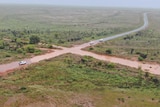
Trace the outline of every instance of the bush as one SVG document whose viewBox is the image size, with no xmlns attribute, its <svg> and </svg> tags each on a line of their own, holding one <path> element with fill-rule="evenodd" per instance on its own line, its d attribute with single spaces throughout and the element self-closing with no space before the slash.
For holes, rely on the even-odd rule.
<svg viewBox="0 0 160 107">
<path fill-rule="evenodd" d="M 109 68 L 115 68 L 115 64 L 113 63 L 108 63 L 107 66 Z"/>
<path fill-rule="evenodd" d="M 34 53 L 35 51 L 35 47 L 31 45 L 29 45 L 25 48 L 26 52 L 30 53 Z"/>
<path fill-rule="evenodd" d="M 6 53 L 5 57 L 11 57 L 11 55 L 7 54 Z"/>
<path fill-rule="evenodd" d="M 147 54 L 140 53 L 140 57 L 144 58 L 143 59 L 147 58 Z"/>
<path fill-rule="evenodd" d="M 41 54 L 41 50 L 36 49 L 34 53 L 36 54 L 34 55 L 40 55 Z"/>
<path fill-rule="evenodd" d="M 106 52 L 106 54 L 112 54 L 112 50 L 111 49 L 107 49 Z"/>
<path fill-rule="evenodd" d="M 140 52 L 136 52 L 136 54 L 142 54 Z"/>
<path fill-rule="evenodd" d="M 38 36 L 32 35 L 30 38 L 30 44 L 36 44 L 40 42 L 40 38 Z"/>
<path fill-rule="evenodd" d="M 0 45 L 0 49 L 4 49 L 4 46 L 2 45 Z"/>
<path fill-rule="evenodd" d="M 4 43 L 3 41 L 0 41 L 0 49 L 4 49 L 5 48 Z"/>
<path fill-rule="evenodd" d="M 139 61 L 143 61 L 144 59 L 144 57 L 143 59 L 140 55 L 138 58 Z"/>
<path fill-rule="evenodd" d="M 23 86 L 23 87 L 20 88 L 20 90 L 26 90 L 27 88 Z"/>
<path fill-rule="evenodd" d="M 23 51 L 20 47 L 18 50 L 17 48 L 17 53 L 23 53 Z"/>
<path fill-rule="evenodd" d="M 98 62 L 98 64 L 96 65 L 101 66 L 102 64 L 102 62 Z"/>
<path fill-rule="evenodd" d="M 154 60 L 154 58 L 151 58 L 151 60 Z"/>
<path fill-rule="evenodd" d="M 93 47 L 90 47 L 89 50 L 93 50 Z"/>
<path fill-rule="evenodd" d="M 154 84 L 155 85 L 159 85 L 159 79 L 156 77 L 151 77 L 150 79 Z"/>
<path fill-rule="evenodd" d="M 52 45 L 48 45 L 48 48 L 51 49 L 54 47 Z"/>
<path fill-rule="evenodd" d="M 60 44 L 64 44 L 64 41 L 60 39 L 58 42 Z"/>
<path fill-rule="evenodd" d="M 93 59 L 93 57 L 87 56 L 83 56 L 81 60 L 82 63 L 86 63 L 92 61 Z"/>
</svg>

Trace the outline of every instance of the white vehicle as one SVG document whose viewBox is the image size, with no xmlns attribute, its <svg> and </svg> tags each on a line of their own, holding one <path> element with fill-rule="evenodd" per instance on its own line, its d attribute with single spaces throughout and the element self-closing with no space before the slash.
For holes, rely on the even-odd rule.
<svg viewBox="0 0 160 107">
<path fill-rule="evenodd" d="M 93 45 L 95 43 L 92 41 L 88 44 Z"/>
<path fill-rule="evenodd" d="M 103 39 L 99 39 L 99 42 L 103 42 Z"/>
<path fill-rule="evenodd" d="M 20 60 L 19 65 L 24 65 L 28 63 L 25 61 L 21 61 Z"/>
</svg>

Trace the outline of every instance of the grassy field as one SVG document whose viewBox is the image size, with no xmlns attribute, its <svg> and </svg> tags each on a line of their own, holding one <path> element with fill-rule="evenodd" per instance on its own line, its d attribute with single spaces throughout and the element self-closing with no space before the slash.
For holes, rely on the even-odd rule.
<svg viewBox="0 0 160 107">
<path fill-rule="evenodd" d="M 144 10 L 131 9 L 111 8 L 104 8 L 70 7 L 43 6 L 31 6 L 23 5 L 25 6 L 13 5 L 2 5 L 0 8 L 0 47 L 0 62 L 5 63 L 11 61 L 15 61 L 13 60 L 23 58 L 26 56 L 30 57 L 32 55 L 31 53 L 26 51 L 25 47 L 31 44 L 30 43 L 29 40 L 31 36 L 36 36 L 40 38 L 41 45 L 34 44 L 32 48 L 42 47 L 46 48 L 51 47 L 52 44 L 70 47 L 76 44 L 81 44 L 87 42 L 91 40 L 113 35 L 119 33 L 127 31 L 138 27 L 143 23 L 142 19 L 142 14 Z M 33 54 L 42 54 L 41 50 L 36 50 Z"/>
<path fill-rule="evenodd" d="M 97 53 L 104 54 L 108 54 L 117 56 L 131 59 L 136 60 L 153 62 L 157 62 L 160 63 L 160 46 L 159 42 L 160 38 L 160 33 L 159 29 L 160 27 L 159 22 L 160 15 L 158 11 L 156 12 L 152 12 L 148 14 L 149 20 L 149 26 L 146 30 L 136 33 L 112 40 L 105 42 L 96 46 L 92 48 L 88 48 L 87 50 L 90 50 Z M 107 52 L 110 51 L 109 53 Z"/>
<path fill-rule="evenodd" d="M 42 61 L 39 63 L 30 65 L 21 69 L 6 76 L 0 77 L 0 105 L 3 107 L 118 107 L 156 107 L 160 106 L 160 92 L 159 90 L 160 84 L 159 85 L 160 77 L 147 73 L 142 72 L 141 69 L 135 69 L 107 62 L 100 61 L 88 56 L 79 56 L 70 54 L 66 54 L 49 60 Z M 6 6 L 4 5 L 0 7 L 0 63 L 4 63 L 44 53 L 37 49 L 39 47 L 49 48 L 53 44 L 64 46 L 70 46 L 83 43 L 91 40 L 109 36 L 136 28 L 143 25 L 142 14 L 145 10 L 129 9 L 107 8 L 98 8 L 58 7 L 36 6 Z M 98 53 L 118 55 L 117 53 L 122 53 L 119 55 L 122 55 L 132 50 L 132 56 L 139 57 L 134 54 L 138 52 L 138 55 L 145 54 L 140 57 L 146 56 L 145 50 L 144 46 L 148 49 L 152 49 L 143 44 L 147 42 L 145 40 L 149 41 L 151 47 L 155 47 L 154 41 L 158 36 L 158 26 L 159 13 L 153 13 L 149 15 L 149 17 L 152 26 L 148 30 L 131 35 L 128 35 L 127 38 L 121 38 L 111 41 L 96 46 L 88 49 Z M 30 44 L 30 37 L 34 37 L 39 37 L 42 45 L 34 44 Z M 123 57 L 127 57 L 131 54 L 128 54 Z M 153 38 L 149 38 L 151 33 Z M 149 59 L 147 53 L 147 57 L 145 60 Z M 132 44 L 136 42 L 135 46 Z M 135 49 L 141 50 L 139 52 Z M 129 51 L 123 51 L 128 49 Z"/>
<path fill-rule="evenodd" d="M 31 65 L 6 76 L 0 78 L 0 105 L 7 107 L 27 107 L 44 106 L 51 107 L 55 106 L 62 107 L 107 107 L 105 106 L 114 107 L 116 106 L 121 107 L 151 107 L 149 106 L 155 107 L 160 106 L 160 98 L 159 83 L 160 77 L 146 73 L 143 73 L 140 69 L 138 70 L 110 63 L 97 60 L 91 57 L 86 56 L 82 57 L 75 55 L 70 54 L 66 54 L 49 60 L 43 61 L 37 64 Z"/>
<path fill-rule="evenodd" d="M 138 13 L 136 9 L 131 9 L 111 8 L 102 8 L 72 7 L 66 7 L 46 6 L 19 6 L 10 5 L 12 6 L 3 5 L 1 8 L 0 13 L 1 13 L 0 17 L 1 23 L 0 29 L 22 30 L 26 29 L 33 30 L 39 30 L 44 31 L 48 30 L 55 31 L 87 31 L 96 29 L 97 30 L 101 30 L 114 29 L 126 29 L 136 27 L 142 23 L 141 20 L 141 13 L 144 11 L 140 9 Z"/>
<path fill-rule="evenodd" d="M 126 10 L 128 9 L 108 8 L 91 8 L 83 7 L 85 8 L 67 7 L 60 7 L 34 6 L 3 6 L 1 7 L 0 16 L 1 25 L 0 27 L 1 33 L 7 38 L 9 35 L 12 36 L 11 31 L 15 31 L 19 33 L 19 36 L 23 36 L 24 37 L 32 35 L 38 35 L 44 43 L 52 43 L 62 45 L 72 44 L 81 41 L 90 40 L 96 38 L 100 36 L 102 37 L 111 35 L 129 30 L 135 28 L 139 26 L 143 23 L 142 20 L 142 14 L 143 10 L 139 10 L 139 12 L 135 9 L 136 10 L 132 9 Z"/>
</svg>

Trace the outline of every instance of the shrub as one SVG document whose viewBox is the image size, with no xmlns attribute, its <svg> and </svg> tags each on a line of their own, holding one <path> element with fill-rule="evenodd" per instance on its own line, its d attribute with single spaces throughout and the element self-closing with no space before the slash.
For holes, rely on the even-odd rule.
<svg viewBox="0 0 160 107">
<path fill-rule="evenodd" d="M 11 55 L 7 54 L 6 53 L 5 57 L 11 57 Z"/>
<path fill-rule="evenodd" d="M 31 45 L 29 45 L 25 47 L 26 52 L 30 53 L 34 53 L 35 51 L 35 47 Z"/>
<path fill-rule="evenodd" d="M 125 99 L 123 98 L 117 98 L 118 100 L 124 103 L 125 101 Z"/>
<path fill-rule="evenodd" d="M 89 50 L 93 50 L 93 47 L 90 47 Z"/>
<path fill-rule="evenodd" d="M 154 58 L 151 58 L 151 60 L 154 60 Z"/>
<path fill-rule="evenodd" d="M 64 41 L 60 39 L 58 42 L 60 44 L 64 44 Z"/>
<path fill-rule="evenodd" d="M 102 64 L 102 62 L 98 62 L 98 66 L 101 66 Z"/>
<path fill-rule="evenodd" d="M 40 42 L 40 38 L 38 36 L 32 35 L 30 38 L 30 44 L 36 44 Z"/>
<path fill-rule="evenodd" d="M 0 45 L 0 49 L 4 49 L 4 46 L 2 45 Z"/>
<path fill-rule="evenodd" d="M 131 54 L 133 54 L 134 50 L 135 49 L 131 49 L 130 55 Z"/>
<path fill-rule="evenodd" d="M 4 43 L 3 41 L 0 41 L 0 49 L 4 49 L 5 48 Z"/>
<path fill-rule="evenodd" d="M 27 88 L 23 86 L 23 87 L 20 88 L 20 90 L 26 90 Z"/>
<path fill-rule="evenodd" d="M 138 59 L 139 61 L 143 61 L 145 59 L 139 56 Z"/>
<path fill-rule="evenodd" d="M 108 63 L 107 66 L 109 68 L 115 68 L 115 64 L 113 63 Z"/>
<path fill-rule="evenodd" d="M 140 52 L 136 52 L 136 54 L 140 54 Z"/>
<path fill-rule="evenodd" d="M 54 47 L 52 45 L 48 45 L 48 48 L 51 49 Z"/>
<path fill-rule="evenodd" d="M 86 66 L 91 66 L 91 64 L 88 64 L 93 61 L 93 57 L 87 56 L 83 56 L 81 59 L 81 63 L 84 64 L 88 65 Z"/>
<path fill-rule="evenodd" d="M 22 53 L 23 51 L 20 47 L 18 50 L 17 48 L 17 53 Z"/>
<path fill-rule="evenodd" d="M 112 54 L 112 50 L 111 49 L 107 49 L 106 52 L 106 54 Z"/>
<path fill-rule="evenodd" d="M 143 59 L 147 58 L 147 54 L 140 53 L 140 57 L 144 58 Z"/>
<path fill-rule="evenodd" d="M 145 72 L 144 77 L 147 78 L 149 77 L 149 72 Z"/>
<path fill-rule="evenodd" d="M 26 53 L 27 52 L 23 51 L 23 55 L 26 55 Z"/>
<path fill-rule="evenodd" d="M 159 85 L 159 79 L 156 77 L 151 77 L 150 79 L 155 85 Z"/>
</svg>

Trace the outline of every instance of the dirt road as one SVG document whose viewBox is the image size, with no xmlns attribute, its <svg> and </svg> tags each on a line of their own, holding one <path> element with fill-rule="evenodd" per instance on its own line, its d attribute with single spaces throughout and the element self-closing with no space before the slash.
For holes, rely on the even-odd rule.
<svg viewBox="0 0 160 107">
<path fill-rule="evenodd" d="M 62 47 L 61 46 L 62 50 L 54 50 L 54 52 L 49 53 L 42 55 L 36 56 L 32 58 L 28 59 L 24 59 L 27 61 L 27 64 L 30 64 L 38 62 L 42 60 L 53 58 L 60 55 L 68 53 L 70 53 L 84 56 L 85 55 L 91 56 L 95 58 L 100 60 L 107 61 L 114 63 L 116 63 L 127 66 L 135 68 L 139 68 L 139 67 L 144 71 L 145 71 L 149 72 L 153 74 L 160 75 L 160 65 L 156 64 L 152 64 L 148 63 L 143 64 L 142 62 L 129 60 L 127 59 L 120 58 L 108 56 L 100 55 L 93 53 L 81 50 L 83 48 L 87 47 L 91 45 L 90 42 L 89 43 L 85 43 L 81 45 L 75 46 L 71 48 L 66 48 Z M 111 37 L 103 38 L 104 42 L 105 41 L 117 38 L 118 37 L 124 36 L 131 33 L 139 31 L 145 29 L 148 25 L 148 20 L 147 15 L 148 14 L 144 13 L 144 25 L 139 28 L 135 29 L 131 31 L 116 35 Z M 13 71 L 14 69 L 22 67 L 22 66 L 19 65 L 18 62 L 11 62 L 13 63 L 5 64 L 0 65 L 0 75 L 2 75 L 8 71 L 12 70 Z M 99 40 L 96 40 L 91 42 L 93 43 L 92 45 L 99 43 Z"/>
</svg>

